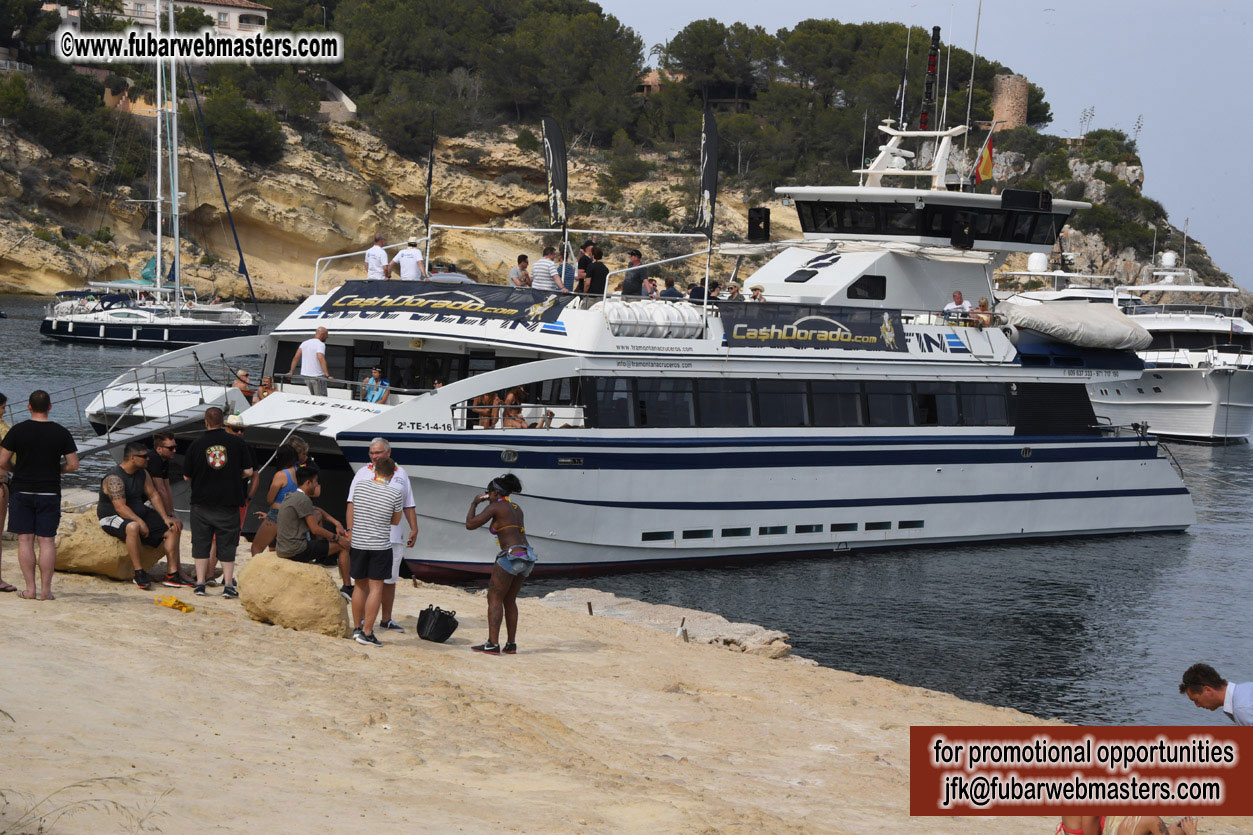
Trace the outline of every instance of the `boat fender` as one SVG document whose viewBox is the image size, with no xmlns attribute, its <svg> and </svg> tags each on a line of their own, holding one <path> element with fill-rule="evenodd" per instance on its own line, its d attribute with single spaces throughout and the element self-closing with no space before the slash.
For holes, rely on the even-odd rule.
<svg viewBox="0 0 1253 835">
<path fill-rule="evenodd" d="M 1016 346 L 1018 344 L 1019 332 L 1016 326 L 1010 325 L 1005 325 L 1001 327 L 1002 333 L 1008 338 L 1011 343 Z"/>
</svg>

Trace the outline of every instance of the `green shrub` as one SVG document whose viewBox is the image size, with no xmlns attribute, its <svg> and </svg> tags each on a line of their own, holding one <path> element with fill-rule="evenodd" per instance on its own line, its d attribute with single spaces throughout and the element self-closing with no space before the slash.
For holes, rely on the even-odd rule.
<svg viewBox="0 0 1253 835">
<path fill-rule="evenodd" d="M 45 229 L 38 229 L 32 235 L 39 240 L 49 243 L 53 243 L 58 239 L 51 232 Z"/>
<path fill-rule="evenodd" d="M 198 263 L 202 266 L 211 267 L 221 262 L 222 259 L 211 253 L 206 252 L 199 259 Z"/>
<path fill-rule="evenodd" d="M 107 226 L 102 226 L 94 233 L 93 238 L 102 243 L 107 243 L 112 241 L 114 237 L 113 229 Z"/>
<path fill-rule="evenodd" d="M 1034 128 L 1027 126 L 997 132 L 992 140 L 995 151 L 1009 151 L 1021 153 L 1029 159 L 1034 159 L 1062 148 L 1062 142 L 1058 137 L 1042 134 Z M 974 136 L 970 144 L 974 145 Z"/>
<path fill-rule="evenodd" d="M 658 201 L 648 203 L 644 208 L 643 215 L 647 220 L 662 223 L 669 221 L 671 214 L 670 208 L 665 204 Z"/>
<path fill-rule="evenodd" d="M 622 190 L 618 185 L 614 177 L 606 173 L 599 173 L 597 177 L 598 193 L 605 202 L 613 204 L 619 203 L 622 199 L 623 195 Z"/>
<path fill-rule="evenodd" d="M 90 247 L 93 242 L 92 238 L 84 234 L 85 235 L 79 235 L 74 238 L 74 244 L 80 247 Z"/>
<path fill-rule="evenodd" d="M 1119 180 L 1112 172 L 1101 169 L 1097 169 L 1092 172 L 1092 176 L 1096 179 L 1111 185 L 1118 183 Z"/>
<path fill-rule="evenodd" d="M 537 152 L 541 150 L 541 144 L 540 139 L 530 130 L 526 128 L 519 129 L 517 136 L 514 141 L 515 145 L 521 150 L 529 152 Z"/>
<path fill-rule="evenodd" d="M 1063 199 L 1070 200 L 1081 200 L 1084 196 L 1086 189 L 1085 184 L 1081 182 L 1072 180 L 1063 186 L 1061 192 Z"/>
<path fill-rule="evenodd" d="M 204 106 L 205 127 L 212 139 L 215 150 L 241 161 L 262 164 L 271 164 L 281 159 L 284 149 L 284 136 L 274 115 L 261 112 L 250 106 L 239 91 L 232 85 L 228 84 L 211 94 Z"/>
</svg>

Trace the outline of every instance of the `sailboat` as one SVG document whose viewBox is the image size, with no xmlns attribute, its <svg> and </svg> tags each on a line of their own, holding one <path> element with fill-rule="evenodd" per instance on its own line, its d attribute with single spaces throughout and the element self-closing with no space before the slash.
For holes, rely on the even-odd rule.
<svg viewBox="0 0 1253 835">
<path fill-rule="evenodd" d="M 181 285 L 181 253 L 178 175 L 178 120 L 176 63 L 171 57 L 168 67 L 168 83 L 161 62 L 156 63 L 156 224 L 155 253 L 138 277 L 106 282 L 88 281 L 83 289 L 61 291 L 47 308 L 39 333 L 56 341 L 148 347 L 175 348 L 232 337 L 257 335 L 262 322 L 253 296 L 253 312 L 216 300 L 203 304 L 192 288 Z M 169 212 L 173 246 L 168 272 L 163 271 L 164 204 L 163 151 L 168 157 Z M 174 3 L 169 3 L 169 29 L 174 30 Z"/>
</svg>

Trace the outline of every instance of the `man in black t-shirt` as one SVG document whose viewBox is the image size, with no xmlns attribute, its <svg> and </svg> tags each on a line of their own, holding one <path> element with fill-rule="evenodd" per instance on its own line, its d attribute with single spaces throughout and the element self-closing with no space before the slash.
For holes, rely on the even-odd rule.
<svg viewBox="0 0 1253 835">
<path fill-rule="evenodd" d="M 626 270 L 621 292 L 623 298 L 636 297 L 649 295 L 644 288 L 644 282 L 648 275 L 647 267 L 641 267 L 642 255 L 638 249 L 632 249 L 627 252 L 630 269 Z"/>
<path fill-rule="evenodd" d="M 575 288 L 576 292 L 584 292 L 583 287 L 585 287 L 588 270 L 593 263 L 593 258 L 591 252 L 594 245 L 593 241 L 589 240 L 584 242 L 579 249 L 580 254 L 577 260 L 577 269 L 575 275 Z"/>
<path fill-rule="evenodd" d="M 126 445 L 122 463 L 110 470 L 102 480 L 97 502 L 97 514 L 101 528 L 107 533 L 125 543 L 134 571 L 134 583 L 141 589 L 147 590 L 152 582 L 141 562 L 140 544 L 163 549 L 169 570 L 163 585 L 175 587 L 190 585 L 170 578 L 180 578 L 179 574 L 181 526 L 164 503 L 148 472 L 148 460 L 153 454 L 142 443 L 132 442 Z"/>
<path fill-rule="evenodd" d="M 51 402 L 47 391 L 35 390 L 28 399 L 30 418 L 13 426 L 0 443 L 0 469 L 12 473 L 8 517 L 9 531 L 19 537 L 19 562 L 27 587 L 19 595 L 24 599 L 53 599 L 51 581 L 55 566 L 55 538 L 60 518 L 61 475 L 76 471 L 79 465 L 75 442 L 67 429 L 48 418 Z M 40 590 L 36 592 L 36 563 L 40 574 Z M 38 540 L 38 561 L 34 551 Z"/>
<path fill-rule="evenodd" d="M 609 270 L 603 262 L 603 251 L 597 246 L 592 246 L 591 251 L 593 262 L 588 268 L 583 292 L 595 296 L 604 296 Z"/>
<path fill-rule="evenodd" d="M 197 576 L 194 594 L 204 596 L 211 551 L 215 540 L 217 557 L 223 566 L 224 597 L 239 597 L 233 579 L 235 554 L 240 535 L 240 508 L 244 506 L 247 498 L 245 480 L 252 476 L 254 465 L 250 451 L 244 441 L 224 429 L 224 413 L 219 407 L 211 407 L 205 411 L 206 432 L 189 446 L 185 457 L 184 478 L 191 483 L 191 503 L 190 524 L 193 556 Z"/>
</svg>

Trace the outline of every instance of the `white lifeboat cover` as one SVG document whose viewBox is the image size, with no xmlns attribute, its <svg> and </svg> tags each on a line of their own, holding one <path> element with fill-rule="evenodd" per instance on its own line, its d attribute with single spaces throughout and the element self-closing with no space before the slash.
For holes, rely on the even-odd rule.
<svg viewBox="0 0 1253 835">
<path fill-rule="evenodd" d="M 1104 349 L 1141 351 L 1147 349 L 1152 342 L 1152 336 L 1146 329 L 1125 315 L 1112 303 L 1089 303 L 1085 301 L 1062 301 L 1043 304 L 1026 305 L 1005 301 L 997 305 L 996 311 L 1004 315 L 1009 325 L 1047 335 L 1061 342 L 1078 346 Z"/>
</svg>

